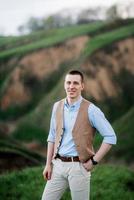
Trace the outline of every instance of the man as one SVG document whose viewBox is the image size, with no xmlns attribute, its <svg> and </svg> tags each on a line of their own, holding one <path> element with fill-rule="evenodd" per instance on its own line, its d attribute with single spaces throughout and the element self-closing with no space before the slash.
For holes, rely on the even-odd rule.
<svg viewBox="0 0 134 200">
<path fill-rule="evenodd" d="M 99 163 L 100 161 L 110 149 L 113 144 L 116 144 L 116 136 L 114 131 L 110 124 L 105 117 L 101 110 L 96 106 L 92 103 L 84 99 L 81 95 L 81 93 L 84 88 L 84 79 L 83 74 L 79 71 L 73 70 L 68 72 L 65 78 L 64 86 L 66 93 L 66 98 L 60 101 L 55 103 L 53 108 L 49 133 L 48 140 L 47 161 L 43 173 L 44 178 L 48 180 L 44 191 L 42 196 L 42 200 L 60 200 L 65 190 L 69 187 L 71 192 L 71 196 L 73 200 L 89 200 L 90 180 L 90 174 L 95 165 Z M 104 138 L 99 150 L 95 153 L 93 149 L 93 140 L 96 129 Z"/>
</svg>

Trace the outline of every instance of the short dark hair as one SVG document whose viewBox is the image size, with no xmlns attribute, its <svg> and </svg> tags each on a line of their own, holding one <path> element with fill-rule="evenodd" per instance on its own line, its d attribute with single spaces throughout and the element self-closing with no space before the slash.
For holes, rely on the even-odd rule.
<svg viewBox="0 0 134 200">
<path fill-rule="evenodd" d="M 70 70 L 67 74 L 75 75 L 79 75 L 81 77 L 81 81 L 83 84 L 84 80 L 84 76 L 82 72 L 78 70 Z"/>
</svg>

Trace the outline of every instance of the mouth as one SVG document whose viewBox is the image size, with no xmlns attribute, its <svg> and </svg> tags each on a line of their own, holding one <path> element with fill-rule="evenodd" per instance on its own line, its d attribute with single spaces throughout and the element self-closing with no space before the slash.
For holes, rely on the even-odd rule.
<svg viewBox="0 0 134 200">
<path fill-rule="evenodd" d="M 71 94 L 74 94 L 76 92 L 74 91 L 67 91 Z"/>
<path fill-rule="evenodd" d="M 68 90 L 68 92 L 76 92 L 76 90 L 70 90 L 72 91 Z"/>
</svg>

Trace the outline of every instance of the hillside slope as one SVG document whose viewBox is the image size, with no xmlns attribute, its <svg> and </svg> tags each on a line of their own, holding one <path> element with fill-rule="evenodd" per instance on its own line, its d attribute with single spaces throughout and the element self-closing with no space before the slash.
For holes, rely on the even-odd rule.
<svg viewBox="0 0 134 200">
<path fill-rule="evenodd" d="M 94 102 L 102 108 L 108 118 L 114 120 L 126 112 L 133 104 L 134 100 L 132 94 L 131 96 L 131 91 L 133 91 L 134 81 L 134 70 L 133 66 L 134 62 L 133 57 L 134 45 L 134 41 L 134 38 L 124 39 L 108 46 L 103 49 L 99 50 L 85 60 L 80 61 L 80 65 L 76 62 L 70 67 L 75 68 L 79 68 L 84 72 L 86 77 L 85 82 L 85 89 L 84 96 L 88 99 Z M 64 79 L 63 73 L 60 79 L 58 78 L 57 86 L 52 88 L 51 92 L 44 96 L 41 101 L 36 108 L 25 117 L 20 120 L 19 125 L 19 130 L 15 133 L 16 137 L 23 139 L 23 134 L 19 136 L 23 126 L 28 127 L 32 126 L 33 123 L 35 125 L 40 123 L 40 125 L 45 131 L 47 134 L 49 125 L 50 113 L 52 108 L 53 102 L 59 99 L 64 96 L 64 91 L 62 86 Z M 35 134 L 32 136 L 36 138 Z M 126 49 L 128 53 L 125 53 Z"/>
<path fill-rule="evenodd" d="M 116 148 L 114 150 L 114 152 L 113 152 L 116 157 L 120 157 L 123 160 L 125 157 L 126 161 L 128 161 L 133 163 L 134 161 L 132 158 L 134 157 L 134 150 L 133 152 L 134 144 L 134 139 L 133 141 L 134 133 L 134 107 L 132 107 L 126 114 L 116 121 L 115 121 L 113 125 L 115 129 L 118 134 L 118 144 Z"/>
<path fill-rule="evenodd" d="M 65 74 L 68 70 L 73 68 L 82 70 L 85 76 L 85 89 L 83 96 L 95 103 L 104 111 L 107 117 L 111 122 L 119 118 L 123 115 L 133 106 L 134 100 L 132 93 L 134 89 L 134 61 L 133 57 L 134 47 L 134 22 L 129 23 L 123 23 L 113 28 L 109 28 L 109 24 L 103 23 L 88 24 L 80 26 L 56 30 L 46 34 L 44 39 L 43 32 L 41 37 L 38 36 L 34 44 L 34 39 L 28 37 L 23 38 L 22 41 L 16 38 L 16 44 L 14 45 L 15 42 L 6 43 L 4 52 L 0 54 L 0 61 L 1 65 L 0 70 L 1 74 L 0 75 L 0 131 L 2 131 L 3 126 L 5 127 L 4 132 L 5 135 L 9 135 L 25 143 L 31 147 L 31 142 L 41 143 L 45 146 L 49 127 L 50 115 L 53 103 L 61 98 L 65 95 L 63 87 L 64 77 Z M 9 44 L 9 49 L 7 48 Z"/>
</svg>

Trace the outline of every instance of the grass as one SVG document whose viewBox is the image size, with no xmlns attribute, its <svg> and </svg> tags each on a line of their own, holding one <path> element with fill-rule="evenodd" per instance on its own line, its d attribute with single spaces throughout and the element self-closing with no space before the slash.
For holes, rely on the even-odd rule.
<svg viewBox="0 0 134 200">
<path fill-rule="evenodd" d="M 32 123 L 32 121 L 29 123 L 27 122 L 19 125 L 15 131 L 13 133 L 13 138 L 18 139 L 16 140 L 28 142 L 35 141 L 35 140 L 43 144 L 46 143 L 47 137 L 47 135 L 44 129 L 40 127 L 40 124 L 36 125 L 38 124 Z"/>
<path fill-rule="evenodd" d="M 65 96 L 65 92 L 63 87 L 64 79 L 66 72 L 73 68 L 73 69 L 76 68 L 76 63 L 72 64 L 72 63 L 62 67 L 64 67 L 64 69 L 59 72 L 61 73 L 54 73 L 52 77 L 51 75 L 51 82 L 53 85 L 53 86 L 50 91 L 43 97 L 36 107 L 24 116 L 20 118 L 17 124 L 17 128 L 15 132 L 12 133 L 14 138 L 19 139 L 20 139 L 23 141 L 27 139 L 28 137 L 32 139 L 36 139 L 35 138 L 42 143 L 43 142 L 46 146 L 46 140 L 48 135 L 50 120 L 52 108 L 54 103 L 62 98 L 66 97 Z M 31 130 L 35 127 L 35 131 L 34 131 L 30 133 L 29 126 Z M 39 130 L 40 134 L 38 134 L 38 130 Z M 40 131 L 40 130 L 42 130 L 42 134 Z M 28 135 L 27 133 L 29 133 L 29 137 Z M 55 86 L 56 84 L 56 88 Z"/>
<path fill-rule="evenodd" d="M 10 58 L 16 56 L 14 57 L 19 57 L 24 56 L 24 55 L 39 49 L 46 48 L 53 46 L 57 44 L 62 43 L 66 40 L 70 38 L 75 37 L 82 35 L 85 35 L 95 31 L 101 27 L 104 26 L 104 23 L 96 22 L 97 23 L 82 25 L 78 25 L 71 27 L 67 27 L 59 29 L 58 28 L 54 35 L 51 35 L 47 37 L 43 38 L 43 37 L 36 41 L 29 44 L 21 45 L 21 46 L 9 49 L 2 52 L 0 52 L 0 62 L 3 61 L 10 59 Z"/>
<path fill-rule="evenodd" d="M 118 161 L 124 161 L 127 163 L 133 163 L 134 151 L 133 152 L 134 142 L 133 138 L 134 134 L 134 125 L 133 127 L 134 121 L 134 107 L 132 107 L 129 111 L 113 123 L 112 125 L 116 133 L 117 137 L 117 144 L 114 146 L 113 146 L 108 155 L 107 157 L 106 155 L 106 160 L 118 159 Z M 102 137 L 98 134 L 96 134 L 95 139 L 95 144 L 94 142 L 95 149 L 98 149 L 102 141 Z"/>
<path fill-rule="evenodd" d="M 64 78 L 66 72 L 64 71 L 68 71 L 70 69 L 67 64 L 61 72 L 57 74 L 57 72 L 52 75 L 54 76 L 51 76 L 51 82 L 53 86 L 50 91 L 51 92 L 46 93 L 44 96 L 35 108 L 25 115 L 20 118 L 17 124 L 17 129 L 12 134 L 13 137 L 22 141 L 29 141 L 35 139 L 46 145 L 46 142 L 48 134 L 50 121 L 51 114 L 52 108 L 54 102 L 60 100 L 60 98 L 63 98 L 65 94 L 63 86 L 63 81 L 64 83 L 63 76 Z M 56 84 L 56 88 L 55 86 Z M 58 93 L 58 97 L 57 95 Z"/>
<path fill-rule="evenodd" d="M 57 101 L 57 93 L 59 99 L 64 96 L 63 94 L 64 90 L 61 90 L 62 85 L 63 81 L 63 76 L 60 81 L 59 79 L 59 82 L 56 87 L 54 87 L 50 93 L 43 98 L 42 99 L 39 103 L 37 107 L 30 112 L 19 120 L 16 131 L 12 133 L 12 135 L 13 137 L 22 141 L 28 140 L 35 139 L 46 145 L 46 142 L 48 133 L 49 129 L 48 131 L 50 121 L 52 106 L 55 101 Z M 50 100 L 51 98 L 51 102 Z M 38 133 L 39 131 L 39 135 Z M 41 130 L 43 131 L 40 131 Z"/>
<path fill-rule="evenodd" d="M 133 149 L 134 145 L 133 135 L 134 137 L 134 107 L 132 107 L 126 114 L 116 121 L 114 122 L 113 126 L 115 129 L 117 133 L 118 139 L 118 144 L 114 151 L 113 152 L 115 156 L 120 158 L 124 159 L 129 162 L 133 162 L 134 153 Z"/>
<path fill-rule="evenodd" d="M 102 34 L 91 39 L 84 51 L 84 57 L 88 56 L 95 51 L 120 39 L 134 35 L 134 25 L 132 24 L 133 25 L 129 25 L 107 33 Z M 40 93 L 35 95 L 35 96 L 30 104 L 25 106 L 24 107 L 23 109 L 17 105 L 16 108 L 12 107 L 10 108 L 6 111 L 0 113 L 1 114 L 1 118 L 7 119 L 12 118 L 13 115 L 16 118 L 20 116 L 18 115 L 24 114 L 28 111 L 32 109 L 38 101 L 39 100 L 42 93 L 47 93 L 46 88 L 48 87 L 48 83 L 47 85 L 48 80 L 49 79 L 45 80 L 40 83 L 36 82 L 38 83 L 34 84 L 40 88 L 35 88 L 37 93 L 38 90 L 39 92 Z M 84 25 L 73 27 L 70 28 L 75 32 L 67 32 L 67 28 L 57 30 L 58 34 L 53 37 L 49 37 L 42 40 L 44 41 L 45 39 L 47 43 L 46 44 L 53 40 L 57 41 L 58 40 L 54 38 L 58 38 L 59 41 L 63 39 L 64 40 L 65 38 L 63 37 L 72 37 L 73 35 L 82 34 L 87 33 L 85 32 L 96 30 L 98 27 L 98 25 L 94 24 L 93 23 L 89 29 L 89 25 Z M 2 88 L 2 92 L 4 90 L 3 88 L 5 84 L 3 84 Z M 35 94 L 35 90 L 34 89 L 32 93 Z M 36 41 L 35 43 L 31 44 L 32 45 L 36 45 Z M 44 44 L 42 43 L 44 42 L 40 41 L 42 45 Z M 28 48 L 32 48 L 28 45 Z M 41 92 L 40 90 L 43 88 L 43 89 Z M 21 51 L 21 46 L 20 49 L 19 51 Z M 44 87 L 45 84 L 47 87 Z M 17 55 L 15 52 L 15 56 Z M 52 76 L 49 77 L 49 78 L 50 79 Z M 34 50 L 33 46 L 32 49 Z M 52 44 L 54 44 L 53 41 Z M 13 51 L 15 50 L 13 49 L 12 49 Z"/>
<path fill-rule="evenodd" d="M 115 30 L 102 34 L 99 35 L 95 37 L 90 40 L 89 41 L 86 46 L 83 52 L 83 55 L 85 59 L 86 57 L 91 55 L 92 54 L 96 51 L 109 45 L 113 43 L 114 42 L 130 37 L 134 36 L 134 24 L 130 25 L 124 27 L 121 27 Z"/>
<path fill-rule="evenodd" d="M 48 130 L 51 110 L 53 102 L 57 99 L 57 93 L 59 98 L 63 96 L 63 90 L 61 90 L 63 81 L 63 73 L 58 78 L 54 73 L 52 77 L 53 81 L 53 87 L 48 90 L 45 96 L 41 96 L 41 103 L 29 114 L 21 120 L 13 136 L 18 139 L 24 141 L 30 141 L 34 139 L 45 143 L 47 136 L 46 134 Z M 132 149 L 133 145 L 133 140 L 130 139 L 133 137 L 133 129 L 132 125 L 133 121 L 132 118 L 126 117 L 125 116 L 125 120 L 123 117 L 123 127 L 122 124 L 122 119 L 115 123 L 115 129 L 117 133 L 119 142 L 117 146 L 113 152 L 113 155 L 123 158 L 123 157 L 127 160 L 131 161 L 131 157 L 133 157 L 133 153 Z M 84 55 L 89 55 L 98 49 L 103 47 L 121 39 L 132 36 L 134 33 L 134 25 L 131 25 L 124 27 L 114 31 L 97 36 L 90 40 L 88 47 L 85 51 L 88 51 Z M 73 28 L 60 29 L 59 32 L 57 30 L 57 34 L 53 39 L 51 35 L 49 38 L 44 38 L 43 41 L 50 41 L 51 45 L 55 44 L 51 40 L 51 39 L 56 41 L 55 38 L 58 38 L 59 41 L 81 34 L 89 33 L 89 30 L 93 31 L 98 29 L 98 25 L 94 24 L 93 27 L 89 27 L 89 25 L 77 26 Z M 21 111 L 15 111 L 15 109 L 11 109 L 6 113 L 0 113 L 4 116 L 4 120 L 11 112 L 11 117 L 16 112 L 17 117 Z M 35 47 L 37 43 L 41 41 L 37 41 L 36 40 Z M 66 31 L 68 30 L 73 30 L 72 32 Z M 23 109 L 21 112 L 26 110 Z M 33 43 L 29 45 L 34 45 Z M 120 126 L 117 125 L 120 124 Z M 129 131 L 132 130 L 132 132 Z"/>
<path fill-rule="evenodd" d="M 57 34 L 58 30 L 62 30 L 67 29 L 73 30 L 74 25 L 70 27 L 66 27 L 58 29 L 54 28 L 55 29 L 45 30 L 41 30 L 24 35 L 20 36 L 1 36 L 0 39 L 0 51 L 6 50 L 9 49 L 23 45 L 29 44 L 39 40 L 42 38 L 46 38 L 53 35 Z M 118 19 L 120 20 L 112 21 L 104 23 L 103 24 L 100 28 L 95 31 L 96 32 L 90 33 L 93 36 L 102 32 L 109 31 L 121 27 L 119 26 L 123 26 L 134 23 L 134 19 L 128 19 L 122 20 Z M 79 27 L 84 25 L 76 25 L 79 26 Z"/>
<path fill-rule="evenodd" d="M 37 31 L 26 35 L 18 36 L 6 36 L 0 37 L 0 51 L 3 50 L 9 49 L 19 46 L 26 44 L 32 43 L 34 41 L 40 40 L 40 38 L 47 37 L 51 35 L 54 35 L 56 31 L 56 29 L 53 29 L 49 30 L 45 30 L 47 31 L 41 30 L 43 31 Z"/>
<path fill-rule="evenodd" d="M 134 194 L 133 190 L 134 186 L 133 179 L 133 172 L 124 167 L 106 166 L 107 165 L 99 167 L 95 170 L 95 171 L 92 177 L 91 190 L 91 200 L 97 199 L 98 200 L 108 200 L 106 199 L 112 200 L 116 199 L 120 200 L 124 200 L 128 199 L 131 200 L 134 198 Z"/>
<path fill-rule="evenodd" d="M 52 90 L 53 90 L 57 84 L 59 80 L 59 77 L 63 77 L 64 72 L 68 70 L 66 69 L 69 69 L 68 65 L 69 66 L 75 61 L 69 62 L 69 61 L 61 64 L 58 69 L 53 72 L 52 72 L 41 80 L 39 80 L 35 77 L 30 74 L 25 74 L 27 75 L 22 78 L 22 84 L 30 91 L 31 95 L 31 99 L 28 103 L 21 105 L 12 105 L 10 106 L 5 110 L 0 109 L 0 119 L 6 121 L 11 120 L 15 120 L 23 116 L 28 113 L 36 107 L 42 98 L 43 98 Z M 0 95 L 4 94 L 4 90 L 5 91 L 8 84 L 10 84 L 10 78 L 11 74 L 7 77 L 6 81 L 9 83 L 4 84 L 2 88 L 1 89 Z"/>
<path fill-rule="evenodd" d="M 131 171 L 124 167 L 120 167 L 101 165 L 103 166 L 99 166 L 92 172 L 91 181 L 91 200 L 97 199 L 98 200 L 112 200 L 116 199 L 121 200 L 133 200 L 134 198 L 134 184 L 133 180 L 134 172 Z M 19 172 L 14 172 L 10 174 L 7 174 L 0 176 L 0 189 L 1 199 L 4 200 L 34 200 L 41 199 L 42 194 L 46 183 L 43 178 L 42 175 L 43 167 L 37 167 L 35 168 L 29 168 Z M 71 198 L 69 192 L 67 191 L 62 198 L 62 200 L 71 200 Z"/>
</svg>

